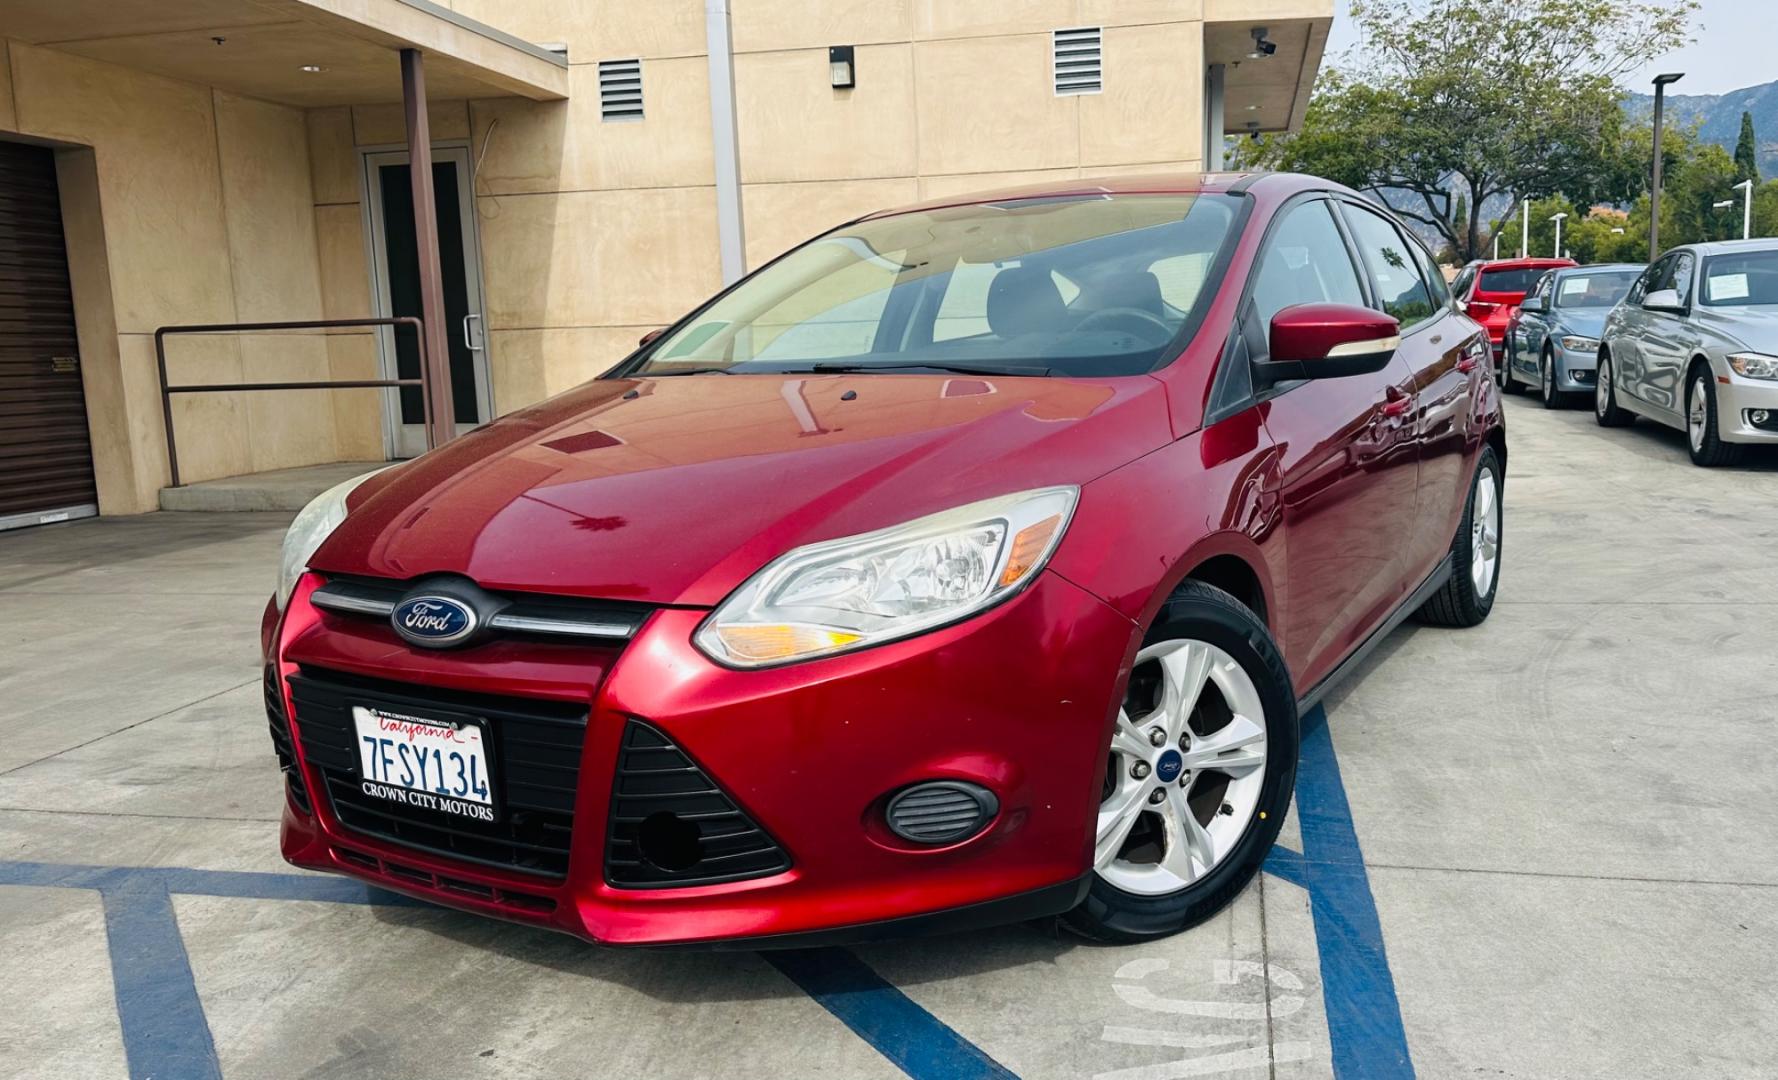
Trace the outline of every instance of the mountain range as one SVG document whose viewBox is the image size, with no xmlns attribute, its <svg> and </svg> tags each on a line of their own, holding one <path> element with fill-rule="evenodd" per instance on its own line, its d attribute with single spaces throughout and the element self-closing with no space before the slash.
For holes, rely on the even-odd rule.
<svg viewBox="0 0 1778 1080">
<path fill-rule="evenodd" d="M 1694 95 L 1666 93 L 1663 122 L 1684 125 L 1699 122 L 1699 137 L 1704 141 L 1722 146 L 1732 154 L 1739 135 L 1742 112 L 1750 112 L 1754 126 L 1759 166 L 1763 179 L 1778 176 L 1778 80 L 1717 95 Z M 1623 102 L 1626 113 L 1633 118 L 1643 121 L 1652 110 L 1652 94 L 1628 94 Z"/>
</svg>

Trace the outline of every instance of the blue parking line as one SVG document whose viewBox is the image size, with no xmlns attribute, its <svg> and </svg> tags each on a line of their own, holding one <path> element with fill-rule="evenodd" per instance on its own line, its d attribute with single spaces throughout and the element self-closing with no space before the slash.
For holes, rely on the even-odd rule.
<svg viewBox="0 0 1778 1080">
<path fill-rule="evenodd" d="M 103 900 L 119 1018 L 131 1076 L 145 1080 L 216 1080 L 222 1073 L 171 902 L 172 894 L 389 906 L 431 906 L 348 878 L 320 875 L 81 865 L 0 861 L 0 885 L 96 889 Z M 1303 718 L 1302 753 L 1295 790 L 1304 851 L 1273 850 L 1265 871 L 1305 889 L 1310 895 L 1335 1075 L 1340 1080 L 1411 1080 L 1414 1074 L 1377 913 L 1324 713 L 1319 707 Z M 763 958 L 913 1080 L 1013 1080 L 1013 1073 L 900 991 L 851 952 L 838 948 L 764 953 Z"/>
<path fill-rule="evenodd" d="M 222 1080 L 219 1060 L 172 907 L 170 894 L 160 882 L 148 877 L 101 890 L 109 945 L 115 996 L 127 1063 L 132 1077 L 177 1078 L 187 1080 Z"/>
<path fill-rule="evenodd" d="M 1303 846 L 1301 856 L 1279 851 L 1268 861 L 1268 869 L 1305 887 L 1310 894 L 1335 1076 L 1341 1080 L 1411 1080 L 1415 1076 L 1378 916 L 1324 710 L 1318 706 L 1302 719 L 1301 753 L 1296 786 L 1296 804 Z"/>
<path fill-rule="evenodd" d="M 916 1003 L 851 952 L 840 947 L 769 952 L 761 956 L 870 1045 L 914 1080 L 1017 1080 L 1009 1070 Z"/>
</svg>

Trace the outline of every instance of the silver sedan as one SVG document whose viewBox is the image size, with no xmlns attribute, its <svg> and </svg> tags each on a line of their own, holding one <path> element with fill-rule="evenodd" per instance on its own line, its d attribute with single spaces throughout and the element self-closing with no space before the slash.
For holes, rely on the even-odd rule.
<svg viewBox="0 0 1778 1080">
<path fill-rule="evenodd" d="M 1639 415 L 1686 432 L 1693 462 L 1705 466 L 1731 464 L 1749 444 L 1778 444 L 1778 239 L 1683 245 L 1665 253 L 1645 270 L 1622 301 L 1608 314 L 1602 331 L 1595 394 L 1595 415 L 1601 426 L 1621 426 Z"/>
</svg>

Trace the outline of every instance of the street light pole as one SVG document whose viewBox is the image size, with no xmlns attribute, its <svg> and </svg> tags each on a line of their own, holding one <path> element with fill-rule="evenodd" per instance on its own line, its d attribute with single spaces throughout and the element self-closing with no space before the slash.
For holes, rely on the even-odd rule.
<svg viewBox="0 0 1778 1080">
<path fill-rule="evenodd" d="M 1750 178 L 1733 186 L 1744 191 L 1743 235 L 1742 240 L 1750 239 L 1751 229 L 1751 202 L 1754 185 L 1754 180 Z"/>
<path fill-rule="evenodd" d="M 1555 223 L 1554 257 L 1562 258 L 1561 234 L 1563 220 L 1568 216 L 1566 212 L 1559 212 L 1548 219 Z"/>
<path fill-rule="evenodd" d="M 1662 137 L 1664 90 L 1666 86 L 1682 78 L 1684 73 L 1668 73 L 1658 75 L 1654 78 L 1653 131 L 1653 159 L 1650 194 L 1651 209 L 1649 256 L 1651 262 L 1659 256 L 1659 217 L 1663 160 Z"/>
<path fill-rule="evenodd" d="M 1499 231 L 1496 230 L 1493 240 L 1492 259 L 1498 262 L 1499 256 L 1498 250 L 1499 248 Z"/>
<path fill-rule="evenodd" d="M 1529 196 L 1524 199 L 1520 254 L 1520 258 L 1525 258 L 1529 256 L 1529 235 L 1531 204 L 1531 200 Z"/>
</svg>

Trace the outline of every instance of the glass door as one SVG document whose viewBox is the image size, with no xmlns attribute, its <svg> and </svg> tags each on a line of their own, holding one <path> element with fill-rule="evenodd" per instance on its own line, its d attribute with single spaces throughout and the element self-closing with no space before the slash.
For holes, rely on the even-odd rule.
<svg viewBox="0 0 1778 1080">
<path fill-rule="evenodd" d="M 444 336 L 448 347 L 455 421 L 459 432 L 486 422 L 492 417 L 480 272 L 468 149 L 459 147 L 434 149 L 433 171 L 445 314 Z M 375 297 L 379 317 L 421 316 L 418 248 L 415 235 L 408 153 L 404 150 L 364 154 L 369 202 Z M 425 450 L 423 401 L 418 387 L 406 387 L 387 393 L 385 409 L 395 458 L 413 457 Z M 421 370 L 418 335 L 407 329 L 381 329 L 379 351 L 384 377 L 417 378 Z"/>
</svg>

